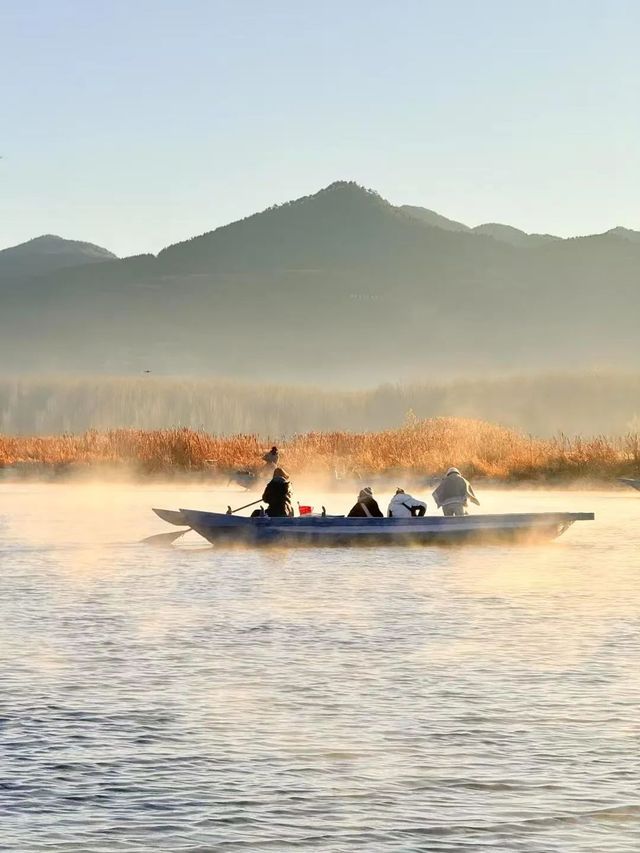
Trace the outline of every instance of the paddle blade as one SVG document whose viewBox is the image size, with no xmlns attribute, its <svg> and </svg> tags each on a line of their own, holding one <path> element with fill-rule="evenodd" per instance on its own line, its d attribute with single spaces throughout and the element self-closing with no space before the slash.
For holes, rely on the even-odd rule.
<svg viewBox="0 0 640 853">
<path fill-rule="evenodd" d="M 140 543 L 152 545 L 158 547 L 167 547 L 173 544 L 177 539 L 185 534 L 190 528 L 176 532 L 171 531 L 171 532 L 152 535 L 140 541 L 142 542 Z"/>
</svg>

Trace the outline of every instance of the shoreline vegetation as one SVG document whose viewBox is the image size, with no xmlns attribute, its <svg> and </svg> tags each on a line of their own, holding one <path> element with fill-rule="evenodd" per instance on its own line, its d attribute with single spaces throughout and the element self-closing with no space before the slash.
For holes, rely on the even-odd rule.
<svg viewBox="0 0 640 853">
<path fill-rule="evenodd" d="M 423 482 L 439 478 L 450 465 L 457 465 L 470 480 L 509 484 L 567 485 L 574 482 L 611 483 L 618 477 L 637 477 L 640 473 L 640 433 L 617 436 L 537 438 L 499 425 L 472 419 L 443 417 L 421 420 L 410 416 L 403 427 L 379 432 L 311 432 L 295 435 L 280 444 L 281 463 L 294 479 L 312 478 L 327 487 L 402 478 L 403 482 Z M 72 480 L 85 477 L 113 479 L 130 478 L 143 482 L 161 479 L 190 478 L 225 483 L 238 471 L 252 471 L 261 483 L 266 472 L 261 457 L 271 442 L 251 434 L 221 436 L 185 428 L 157 430 L 120 429 L 51 436 L 0 436 L 0 479 Z"/>
<path fill-rule="evenodd" d="M 279 442 L 291 435 L 312 432 L 374 432 L 401 427 L 410 411 L 418 418 L 461 417 L 501 424 L 519 431 L 545 437 L 564 433 L 568 435 L 622 435 L 640 430 L 640 373 L 600 372 L 518 374 L 504 377 L 477 376 L 464 379 L 436 378 L 438 373 L 425 367 L 425 379 L 352 390 L 304 385 L 248 382 L 236 379 L 154 376 L 56 375 L 0 377 L 0 434 L 17 435 L 79 434 L 93 428 L 102 431 L 125 428 L 159 430 L 181 427 L 222 435 L 257 434 L 265 441 L 270 436 Z"/>
</svg>

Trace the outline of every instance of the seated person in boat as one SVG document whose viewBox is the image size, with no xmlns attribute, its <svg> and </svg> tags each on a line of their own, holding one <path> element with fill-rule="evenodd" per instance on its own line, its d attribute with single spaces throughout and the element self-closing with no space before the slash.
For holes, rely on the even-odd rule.
<svg viewBox="0 0 640 853">
<path fill-rule="evenodd" d="M 470 499 L 474 504 L 481 505 L 476 497 L 471 486 L 456 467 L 450 467 L 444 478 L 432 494 L 437 506 L 441 507 L 445 516 L 463 516 L 467 514 L 466 508 Z"/>
<path fill-rule="evenodd" d="M 402 488 L 397 488 L 395 495 L 392 498 L 388 507 L 388 517 L 398 518 L 421 517 L 425 515 L 427 504 L 423 501 L 419 500 L 406 493 Z"/>
<path fill-rule="evenodd" d="M 371 487 L 365 487 L 360 492 L 356 503 L 349 512 L 347 517 L 363 517 L 367 518 L 376 517 L 380 518 L 384 517 L 377 502 L 373 497 L 372 491 Z"/>
<path fill-rule="evenodd" d="M 289 476 L 282 468 L 278 467 L 274 470 L 272 479 L 268 482 L 261 499 L 267 504 L 266 515 L 273 517 L 293 517 L 292 499 Z"/>
</svg>

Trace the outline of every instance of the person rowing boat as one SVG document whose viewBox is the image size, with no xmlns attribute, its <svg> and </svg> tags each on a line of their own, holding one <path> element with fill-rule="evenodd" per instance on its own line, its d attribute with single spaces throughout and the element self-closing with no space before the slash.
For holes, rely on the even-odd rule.
<svg viewBox="0 0 640 853">
<path fill-rule="evenodd" d="M 273 517 L 291 517 L 294 515 L 292 503 L 292 499 L 289 476 L 282 468 L 276 467 L 273 473 L 273 477 L 267 484 L 262 496 L 262 501 L 267 504 L 266 515 Z"/>
</svg>

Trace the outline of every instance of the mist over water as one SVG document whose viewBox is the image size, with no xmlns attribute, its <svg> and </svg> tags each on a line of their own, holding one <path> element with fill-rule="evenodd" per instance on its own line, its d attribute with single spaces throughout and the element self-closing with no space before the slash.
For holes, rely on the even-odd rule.
<svg viewBox="0 0 640 853">
<path fill-rule="evenodd" d="M 343 377 L 342 371 L 326 371 L 321 383 L 313 387 L 304 369 L 297 374 L 298 384 L 277 384 L 274 373 L 267 382 L 244 382 L 233 378 L 168 376 L 39 375 L 28 377 L 0 377 L 0 431 L 10 434 L 58 434 L 95 429 L 130 428 L 155 429 L 182 426 L 223 434 L 252 433 L 276 438 L 312 430 L 367 431 L 401 427 L 409 414 L 421 418 L 446 416 L 485 419 L 538 435 L 554 435 L 560 432 L 588 435 L 637 433 L 640 422 L 640 374 L 622 371 L 542 372 L 506 376 L 475 368 L 454 379 L 418 359 L 414 380 L 403 370 L 402 381 L 380 385 L 380 364 L 374 361 L 357 387 L 335 387 Z"/>
<path fill-rule="evenodd" d="M 630 490 L 605 492 L 479 491 L 483 511 L 596 511 L 596 522 L 575 524 L 559 541 L 544 546 L 228 551 L 213 549 L 191 533 L 174 549 L 154 549 L 138 543 L 144 536 L 170 529 L 151 514 L 150 506 L 220 509 L 249 502 L 253 493 L 134 486 L 2 484 L 0 490 L 0 626 L 2 779 L 0 849 L 12 851 L 220 850 L 417 851 L 637 851 L 640 844 L 640 799 L 638 795 L 639 605 L 640 496 Z M 301 493 L 295 496 L 334 512 L 346 512 L 355 495 Z"/>
</svg>

